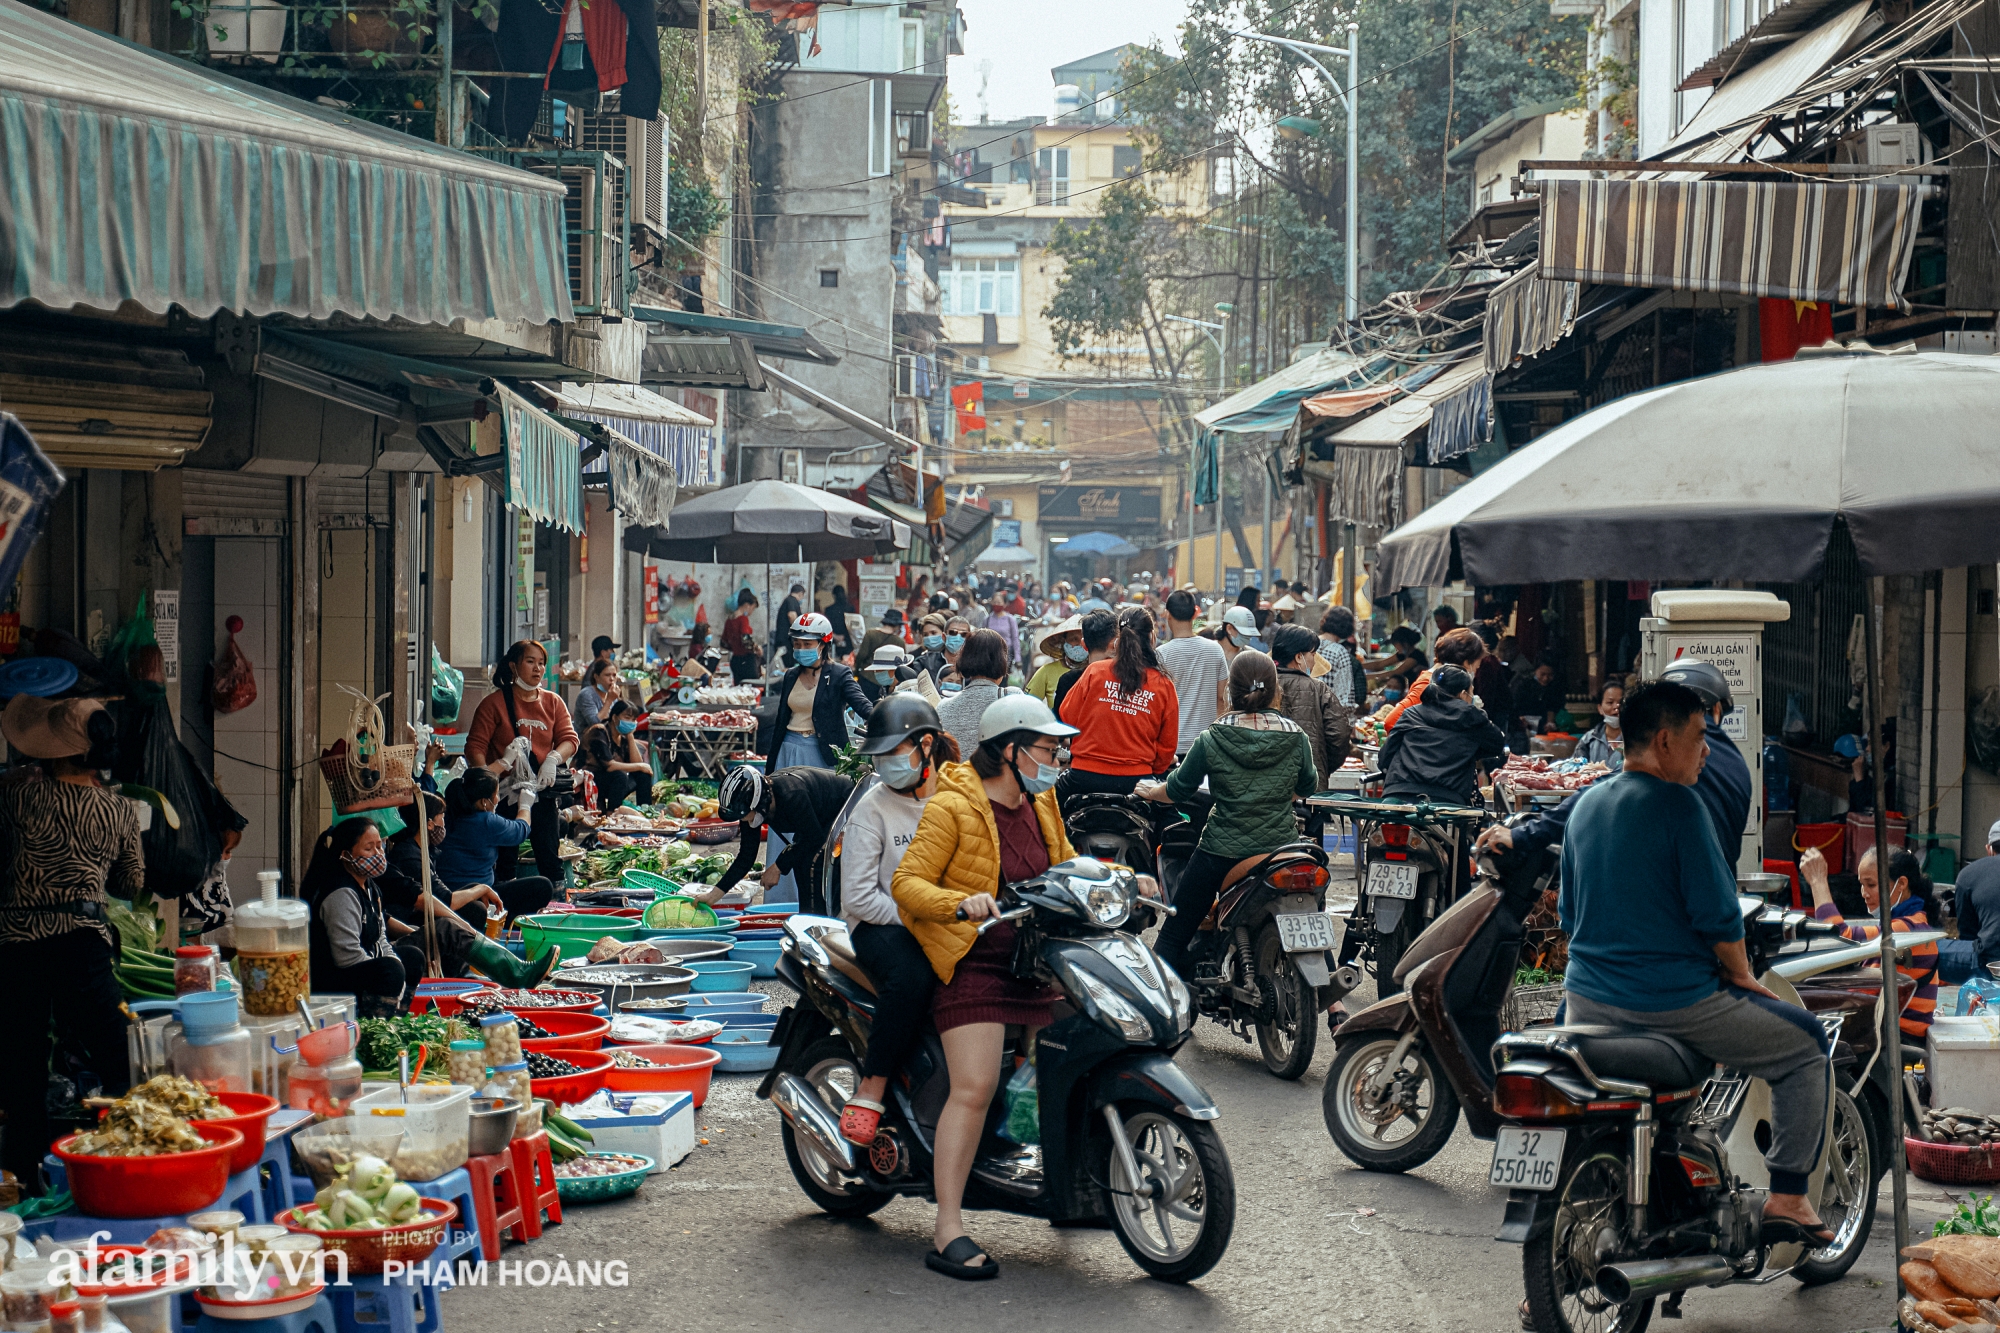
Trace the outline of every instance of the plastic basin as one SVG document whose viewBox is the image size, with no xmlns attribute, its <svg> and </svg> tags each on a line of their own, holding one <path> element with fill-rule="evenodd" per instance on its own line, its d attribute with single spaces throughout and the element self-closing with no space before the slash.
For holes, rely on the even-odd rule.
<svg viewBox="0 0 2000 1333">
<path fill-rule="evenodd" d="M 597 965 L 569 966 L 552 974 L 548 980 L 551 985 L 595 992 L 607 1002 L 640 998 L 675 997 L 686 993 L 695 977 L 693 973 L 677 963 L 639 964 L 609 962 Z M 586 974 L 607 977 L 614 975 L 635 978 L 625 981 L 592 979 Z"/>
<path fill-rule="evenodd" d="M 687 830 L 688 841 L 694 844 L 711 845 L 737 840 L 740 836 L 740 821 L 715 819 L 698 821 L 690 825 Z"/>
<path fill-rule="evenodd" d="M 526 1011 L 518 1016 L 537 1025 L 553 1034 L 546 1038 L 521 1038 L 522 1049 L 544 1051 L 560 1048 L 595 1051 L 600 1048 L 610 1027 L 609 1019 L 585 1012 L 564 1011 L 550 1012 Z"/>
<path fill-rule="evenodd" d="M 670 963 L 685 965 L 688 961 L 728 957 L 734 938 L 724 935 L 671 938 L 661 934 L 643 934 L 637 938 L 654 945 Z"/>
<path fill-rule="evenodd" d="M 531 1093 L 534 1097 L 556 1103 L 558 1107 L 581 1101 L 604 1086 L 606 1073 L 614 1064 L 608 1053 L 579 1050 L 547 1052 L 578 1067 L 578 1073 L 548 1078 L 530 1078 Z"/>
<path fill-rule="evenodd" d="M 724 1011 L 742 1011 L 761 1012 L 770 997 L 760 992 L 744 990 L 740 991 L 722 991 L 687 995 L 685 1014 L 691 1017 L 699 1016 L 718 1017 Z"/>
<path fill-rule="evenodd" d="M 727 940 L 733 938 L 740 923 L 733 921 L 718 921 L 715 925 L 691 927 L 643 927 L 641 937 L 653 940 L 671 940 L 694 939 Z"/>
<path fill-rule="evenodd" d="M 721 1023 L 725 1029 L 751 1027 L 774 1027 L 777 1015 L 753 1009 L 728 1010 L 710 1011 L 704 1015 L 713 1021 Z"/>
<path fill-rule="evenodd" d="M 743 908 L 745 917 L 771 916 L 780 918 L 796 914 L 799 909 L 796 902 L 768 902 Z"/>
<path fill-rule="evenodd" d="M 531 1018 L 550 1013 L 567 1012 L 589 1014 L 601 1004 L 601 998 L 595 992 L 554 988 L 535 992 L 544 996 L 557 995 L 568 997 L 551 1004 L 534 1004 L 522 1002 L 521 997 L 526 993 L 515 990 L 499 990 L 495 992 L 503 1009 Z"/>
<path fill-rule="evenodd" d="M 780 927 L 755 927 L 738 929 L 733 938 L 735 942 L 759 942 L 782 941 L 786 932 Z"/>
<path fill-rule="evenodd" d="M 719 1070 L 730 1073 L 760 1072 L 772 1068 L 781 1053 L 781 1047 L 768 1045 L 774 1026 L 731 1028 L 717 1037 L 707 1048 L 720 1055 Z"/>
<path fill-rule="evenodd" d="M 350 1275 L 381 1274 L 387 1261 L 417 1262 L 428 1258 L 444 1240 L 459 1211 L 451 1201 L 423 1196 L 420 1200 L 421 1220 L 382 1228 L 316 1231 L 297 1225 L 297 1217 L 305 1210 L 304 1206 L 283 1211 L 273 1220 L 289 1230 L 319 1236 L 325 1250 L 345 1252 Z"/>
<path fill-rule="evenodd" d="M 685 965 L 697 974 L 692 987 L 694 992 L 734 991 L 751 977 L 754 971 L 754 963 L 729 960 L 705 960 Z"/>
<path fill-rule="evenodd" d="M 52 1152 L 64 1165 L 69 1190 L 80 1213 L 93 1217 L 117 1219 L 182 1215 L 204 1210 L 219 1200 L 227 1184 L 231 1163 L 246 1138 L 241 1131 L 221 1123 L 196 1121 L 192 1127 L 212 1146 L 187 1152 L 145 1157 L 113 1157 L 77 1154 L 68 1150 L 76 1135 L 66 1136 L 53 1144 Z M 262 1140 L 256 1146 L 261 1157 Z"/>
<path fill-rule="evenodd" d="M 626 1170 L 601 1175 L 574 1177 L 556 1176 L 558 1195 L 563 1204 L 603 1202 L 627 1196 L 636 1192 L 656 1166 L 655 1159 L 638 1154 L 586 1153 L 585 1158 L 614 1159 L 622 1163 L 631 1163 Z"/>
<path fill-rule="evenodd" d="M 751 975 L 760 978 L 768 978 L 777 976 L 777 965 L 782 953 L 782 941 L 772 940 L 739 941 L 732 950 L 729 960 L 752 963 L 754 970 Z"/>
<path fill-rule="evenodd" d="M 640 929 L 637 918 L 605 915 L 594 912 L 569 912 L 531 915 L 520 919 L 525 958 L 532 961 L 552 947 L 559 949 L 561 958 L 582 957 L 600 939 L 608 937 L 621 941 L 630 941 Z"/>
<path fill-rule="evenodd" d="M 653 1061 L 663 1067 L 655 1069 L 629 1069 L 614 1067 L 607 1073 L 605 1086 L 614 1091 L 647 1092 L 688 1092 L 697 1108 L 702 1106 L 707 1098 L 714 1068 L 720 1063 L 721 1055 L 708 1045 L 676 1044 L 630 1045 L 620 1049 Z"/>
<path fill-rule="evenodd" d="M 433 1008 L 442 1016 L 449 1017 L 457 1012 L 467 997 L 492 985 L 491 980 L 470 978 L 434 978 L 419 982 L 412 1000 L 411 1009 L 412 1013 L 422 1013 Z M 326 1063 L 324 1059 L 314 1063 Z"/>
<path fill-rule="evenodd" d="M 227 1126 L 242 1132 L 243 1141 L 231 1159 L 228 1170 L 232 1174 L 248 1170 L 257 1165 L 263 1154 L 268 1117 L 280 1106 L 276 1098 L 256 1093 L 224 1092 L 214 1094 L 231 1112 L 230 1117 L 210 1119 L 202 1123 Z"/>
</svg>

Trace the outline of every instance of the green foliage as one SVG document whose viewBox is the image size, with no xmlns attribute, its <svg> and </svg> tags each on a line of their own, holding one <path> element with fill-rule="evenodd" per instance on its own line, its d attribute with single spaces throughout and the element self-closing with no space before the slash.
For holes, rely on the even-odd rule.
<svg viewBox="0 0 2000 1333">
<path fill-rule="evenodd" d="M 676 158 L 670 161 L 668 185 L 668 226 L 677 238 L 682 261 L 694 261 L 699 257 L 701 245 L 720 230 L 729 217 L 729 202 L 716 193 L 705 178 L 693 168 Z"/>
<path fill-rule="evenodd" d="M 1161 246 L 1160 228 L 1153 224 L 1161 207 L 1141 181 L 1127 178 L 1100 192 L 1097 216 L 1077 227 L 1065 220 L 1057 224 L 1047 249 L 1065 264 L 1052 301 L 1045 309 L 1059 354 L 1072 357 L 1090 342 L 1108 342 L 1146 328 L 1150 291 Z"/>
<path fill-rule="evenodd" d="M 1962 1235 L 2000 1236 L 2000 1209 L 1996 1209 L 1991 1195 L 1983 1196 L 1970 1196 L 1958 1204 L 1954 1212 L 1934 1225 L 1932 1236 Z"/>
<path fill-rule="evenodd" d="M 870 757 L 860 753 L 855 745 L 849 744 L 836 751 L 835 773 L 858 783 L 873 772 L 873 765 Z"/>
</svg>

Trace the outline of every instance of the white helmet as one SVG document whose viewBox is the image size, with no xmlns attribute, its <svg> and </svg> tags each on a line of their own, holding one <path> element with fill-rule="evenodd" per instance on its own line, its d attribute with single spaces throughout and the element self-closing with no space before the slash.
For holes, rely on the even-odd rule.
<svg viewBox="0 0 2000 1333">
<path fill-rule="evenodd" d="M 982 743 L 1018 731 L 1029 731 L 1052 737 L 1069 737 L 1078 734 L 1078 729 L 1060 722 L 1046 704 L 1032 695 L 1021 694 L 1002 697 L 988 706 L 982 715 L 979 726 L 979 738 Z"/>
<path fill-rule="evenodd" d="M 832 638 L 834 631 L 832 624 L 825 616 L 816 612 L 801 615 L 793 624 L 789 632 L 789 637 L 796 639 L 817 639 L 824 641 Z"/>
</svg>

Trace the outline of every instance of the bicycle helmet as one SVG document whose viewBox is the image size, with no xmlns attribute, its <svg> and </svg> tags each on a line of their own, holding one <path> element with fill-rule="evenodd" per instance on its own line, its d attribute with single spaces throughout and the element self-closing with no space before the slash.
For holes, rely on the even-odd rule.
<svg viewBox="0 0 2000 1333">
<path fill-rule="evenodd" d="M 740 820 L 752 812 L 761 808 L 765 800 L 766 784 L 763 774 L 751 768 L 739 768 L 729 773 L 720 787 L 718 817 L 723 820 Z"/>
<path fill-rule="evenodd" d="M 988 706 L 980 719 L 979 738 L 982 743 L 1019 731 L 1027 731 L 1054 737 L 1069 737 L 1079 734 L 1077 728 L 1060 722 L 1046 704 L 1032 695 L 1021 694 L 1002 697 Z"/>
<path fill-rule="evenodd" d="M 1692 690 L 1700 697 L 1707 708 L 1718 704 L 1733 708 L 1733 698 L 1727 679 L 1715 665 L 1699 659 L 1682 658 L 1673 662 L 1661 673 L 1659 679 L 1677 684 Z"/>
<path fill-rule="evenodd" d="M 834 634 L 834 629 L 830 621 L 823 615 L 815 612 L 802 615 L 793 624 L 789 632 L 789 637 L 794 640 L 803 639 L 814 639 L 824 642 L 830 641 Z"/>
<path fill-rule="evenodd" d="M 878 702 L 870 716 L 857 751 L 865 756 L 891 753 L 906 740 L 926 734 L 936 734 L 942 730 L 942 723 L 934 707 L 918 694 L 887 694 Z"/>
</svg>

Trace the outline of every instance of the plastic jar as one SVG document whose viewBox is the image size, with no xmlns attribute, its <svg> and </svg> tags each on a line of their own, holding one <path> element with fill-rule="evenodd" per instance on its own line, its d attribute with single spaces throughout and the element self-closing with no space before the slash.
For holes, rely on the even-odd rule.
<svg viewBox="0 0 2000 1333">
<path fill-rule="evenodd" d="M 525 1059 L 511 1063 L 495 1065 L 492 1070 L 492 1080 L 487 1087 L 493 1091 L 483 1091 L 482 1095 L 504 1095 L 512 1098 L 517 1104 L 524 1107 L 530 1104 L 533 1098 L 530 1073 Z"/>
<path fill-rule="evenodd" d="M 0 1274 L 15 1268 L 14 1243 L 15 1238 L 25 1226 L 25 1220 L 19 1214 L 9 1211 L 0 1211 Z"/>
<path fill-rule="evenodd" d="M 203 945 L 180 946 L 175 951 L 175 968 L 174 981 L 176 995 L 215 990 L 220 967 L 218 951 L 215 947 Z"/>
<path fill-rule="evenodd" d="M 107 1296 L 100 1293 L 88 1295 L 79 1294 L 75 1300 L 79 1310 L 82 1333 L 104 1333 L 109 1324 Z"/>
<path fill-rule="evenodd" d="M 36 1271 L 25 1267 L 0 1275 L 0 1315 L 8 1325 L 17 1328 L 46 1324 L 50 1319 L 48 1306 L 61 1300 L 63 1293 L 62 1285 L 52 1280 L 46 1268 Z"/>
<path fill-rule="evenodd" d="M 168 1029 L 168 1067 L 171 1072 L 192 1080 L 212 1092 L 251 1092 L 251 1035 L 238 1021 L 238 996 L 225 992 L 192 992 L 182 997 L 179 1006 L 180 1030 Z"/>
<path fill-rule="evenodd" d="M 82 1333 L 80 1307 L 75 1300 L 51 1302 L 48 1307 L 51 1329 L 51 1333 Z"/>
<path fill-rule="evenodd" d="M 292 1064 L 287 1076 L 287 1098 L 291 1107 L 329 1118 L 346 1115 L 350 1105 L 362 1092 L 364 1072 L 359 1061 L 351 1055 L 324 1065 L 313 1065 L 301 1060 Z"/>
<path fill-rule="evenodd" d="M 485 1045 L 491 1066 L 496 1068 L 525 1060 L 515 1014 L 503 1011 L 480 1018 L 481 1038 Z"/>
<path fill-rule="evenodd" d="M 477 1089 L 484 1083 L 488 1059 L 484 1042 L 473 1040 L 459 1040 L 450 1043 L 449 1073 L 451 1083 Z"/>
<path fill-rule="evenodd" d="M 214 1237 L 218 1245 L 227 1237 L 236 1236 L 247 1220 L 244 1213 L 232 1209 L 220 1209 L 190 1215 L 186 1224 L 195 1230 Z"/>
<path fill-rule="evenodd" d="M 282 877 L 279 871 L 262 871 L 258 876 L 261 897 L 238 908 L 234 919 L 235 973 L 245 1012 L 266 1016 L 292 1013 L 309 988 L 309 909 L 301 899 L 280 897 L 278 891 Z"/>
<path fill-rule="evenodd" d="M 273 1242 L 293 1234 L 283 1226 L 268 1224 L 248 1224 L 240 1227 L 237 1232 L 237 1242 L 248 1254 L 260 1260 L 268 1251 Z"/>
</svg>

